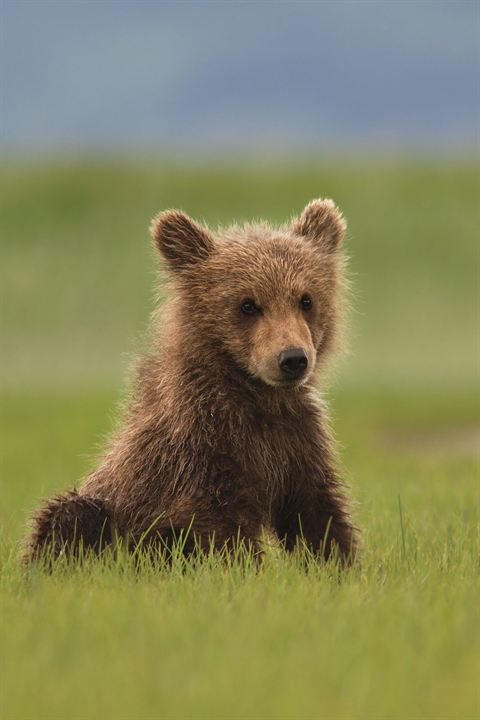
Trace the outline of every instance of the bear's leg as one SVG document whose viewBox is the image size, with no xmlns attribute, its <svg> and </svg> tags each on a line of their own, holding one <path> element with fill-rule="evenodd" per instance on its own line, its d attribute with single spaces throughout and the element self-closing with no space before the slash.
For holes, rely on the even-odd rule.
<svg viewBox="0 0 480 720">
<path fill-rule="evenodd" d="M 103 501 L 83 496 L 72 490 L 64 495 L 59 495 L 48 501 L 34 515 L 31 525 L 31 532 L 27 540 L 25 552 L 26 560 L 38 558 L 44 553 L 48 559 L 57 559 L 62 553 L 77 557 L 83 551 L 91 550 L 98 553 L 112 541 L 112 528 L 110 515 Z"/>
<path fill-rule="evenodd" d="M 325 485 L 312 490 L 310 488 L 308 494 L 295 493 L 287 499 L 278 512 L 276 530 L 287 551 L 293 551 L 298 544 L 305 543 L 309 549 L 315 554 L 319 553 L 326 559 L 338 554 L 343 563 L 351 563 L 357 554 L 359 547 L 357 530 L 351 521 L 346 506 L 346 501 L 337 484 L 332 487 Z"/>
</svg>

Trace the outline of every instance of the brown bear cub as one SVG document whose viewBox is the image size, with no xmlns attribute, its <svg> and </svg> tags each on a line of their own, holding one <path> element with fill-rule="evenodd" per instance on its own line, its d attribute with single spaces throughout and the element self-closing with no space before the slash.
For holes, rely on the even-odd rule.
<svg viewBox="0 0 480 720">
<path fill-rule="evenodd" d="M 340 248 L 346 227 L 341 214 L 331 200 L 313 200 L 293 223 L 275 229 L 264 223 L 231 227 L 216 234 L 178 210 L 162 211 L 152 222 L 150 234 L 169 271 L 172 296 L 157 321 L 159 330 L 152 353 L 140 363 L 135 389 L 122 429 L 114 436 L 102 463 L 78 489 L 48 501 L 35 515 L 27 545 L 27 556 L 34 559 L 47 549 L 55 558 L 63 553 L 77 555 L 81 548 L 98 552 L 120 535 L 133 547 L 145 541 L 149 547 L 169 548 L 182 535 L 184 551 L 235 548 L 240 541 L 261 554 L 262 529 L 274 532 L 289 552 L 300 543 L 327 559 L 333 552 L 347 562 L 355 556 L 358 544 L 357 532 L 350 519 L 343 484 L 339 478 L 323 405 L 317 399 L 313 383 L 325 357 L 332 350 L 340 319 L 343 257 Z"/>
</svg>

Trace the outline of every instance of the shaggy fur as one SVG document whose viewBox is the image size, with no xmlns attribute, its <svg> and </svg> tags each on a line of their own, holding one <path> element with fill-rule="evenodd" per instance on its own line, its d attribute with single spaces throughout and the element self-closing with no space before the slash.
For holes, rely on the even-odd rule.
<svg viewBox="0 0 480 720">
<path fill-rule="evenodd" d="M 314 200 L 292 224 L 275 229 L 264 223 L 229 227 L 216 235 L 178 211 L 165 211 L 152 220 L 151 235 L 169 270 L 172 297 L 155 322 L 158 328 L 153 352 L 140 363 L 135 391 L 121 430 L 116 434 L 100 467 L 87 478 L 79 490 L 53 499 L 37 512 L 27 544 L 27 557 L 36 557 L 41 549 L 52 547 L 55 554 L 76 552 L 81 538 L 83 545 L 96 551 L 110 541 L 114 531 L 134 544 L 143 538 L 167 546 L 178 534 L 189 532 L 185 553 L 196 547 L 231 548 L 240 540 L 260 552 L 262 527 L 274 531 L 290 552 L 301 539 L 314 552 L 328 557 L 334 549 L 346 561 L 353 559 L 358 547 L 357 531 L 351 523 L 343 484 L 339 478 L 324 406 L 318 400 L 313 387 L 318 369 L 333 347 L 339 324 L 343 262 L 340 246 L 346 229 L 343 217 L 330 200 Z M 309 365 L 301 377 L 287 378 L 279 364 L 282 351 L 300 347 Z"/>
</svg>

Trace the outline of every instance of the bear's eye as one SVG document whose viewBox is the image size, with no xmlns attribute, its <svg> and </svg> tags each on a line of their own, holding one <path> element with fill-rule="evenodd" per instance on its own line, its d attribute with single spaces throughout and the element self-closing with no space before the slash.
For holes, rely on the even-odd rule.
<svg viewBox="0 0 480 720">
<path fill-rule="evenodd" d="M 253 299 L 247 298 L 242 302 L 241 307 L 241 313 L 248 315 L 254 315 L 260 313 L 260 309 L 255 303 Z"/>
<path fill-rule="evenodd" d="M 304 294 L 301 299 L 300 301 L 300 305 L 303 310 L 309 310 L 312 308 L 313 304 L 312 298 L 307 294 Z"/>
</svg>

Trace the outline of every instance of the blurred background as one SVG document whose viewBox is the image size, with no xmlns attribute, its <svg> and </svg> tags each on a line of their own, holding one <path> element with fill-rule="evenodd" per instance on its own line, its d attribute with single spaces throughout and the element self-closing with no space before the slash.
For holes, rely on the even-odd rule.
<svg viewBox="0 0 480 720">
<path fill-rule="evenodd" d="M 80 150 L 116 150 L 169 151 L 189 158 L 190 151 L 254 155 L 267 152 L 289 156 L 299 150 L 306 152 L 405 149 L 446 153 L 472 150 L 478 128 L 478 88 L 476 78 L 478 55 L 478 6 L 468 2 L 228 2 L 56 1 L 6 2 L 3 6 L 2 58 L 4 98 L 2 141 L 7 149 L 41 153 Z"/>
<path fill-rule="evenodd" d="M 281 223 L 316 196 L 333 196 L 349 221 L 348 249 L 353 287 L 349 355 L 339 364 L 330 393 L 347 463 L 356 445 L 389 452 L 472 457 L 477 446 L 478 351 L 474 330 L 478 320 L 479 58 L 479 13 L 477 2 L 122 2 L 8 1 L 1 5 L 1 182 L 2 375 L 7 475 L 15 479 L 2 492 L 4 522 L 17 535 L 28 510 L 38 496 L 70 485 L 91 463 L 86 456 L 112 421 L 112 402 L 120 398 L 131 355 L 140 348 L 156 292 L 155 259 L 146 234 L 150 217 L 161 208 L 176 206 L 213 225 L 260 217 Z M 368 499 L 370 489 L 359 484 L 358 493 Z"/>
</svg>

